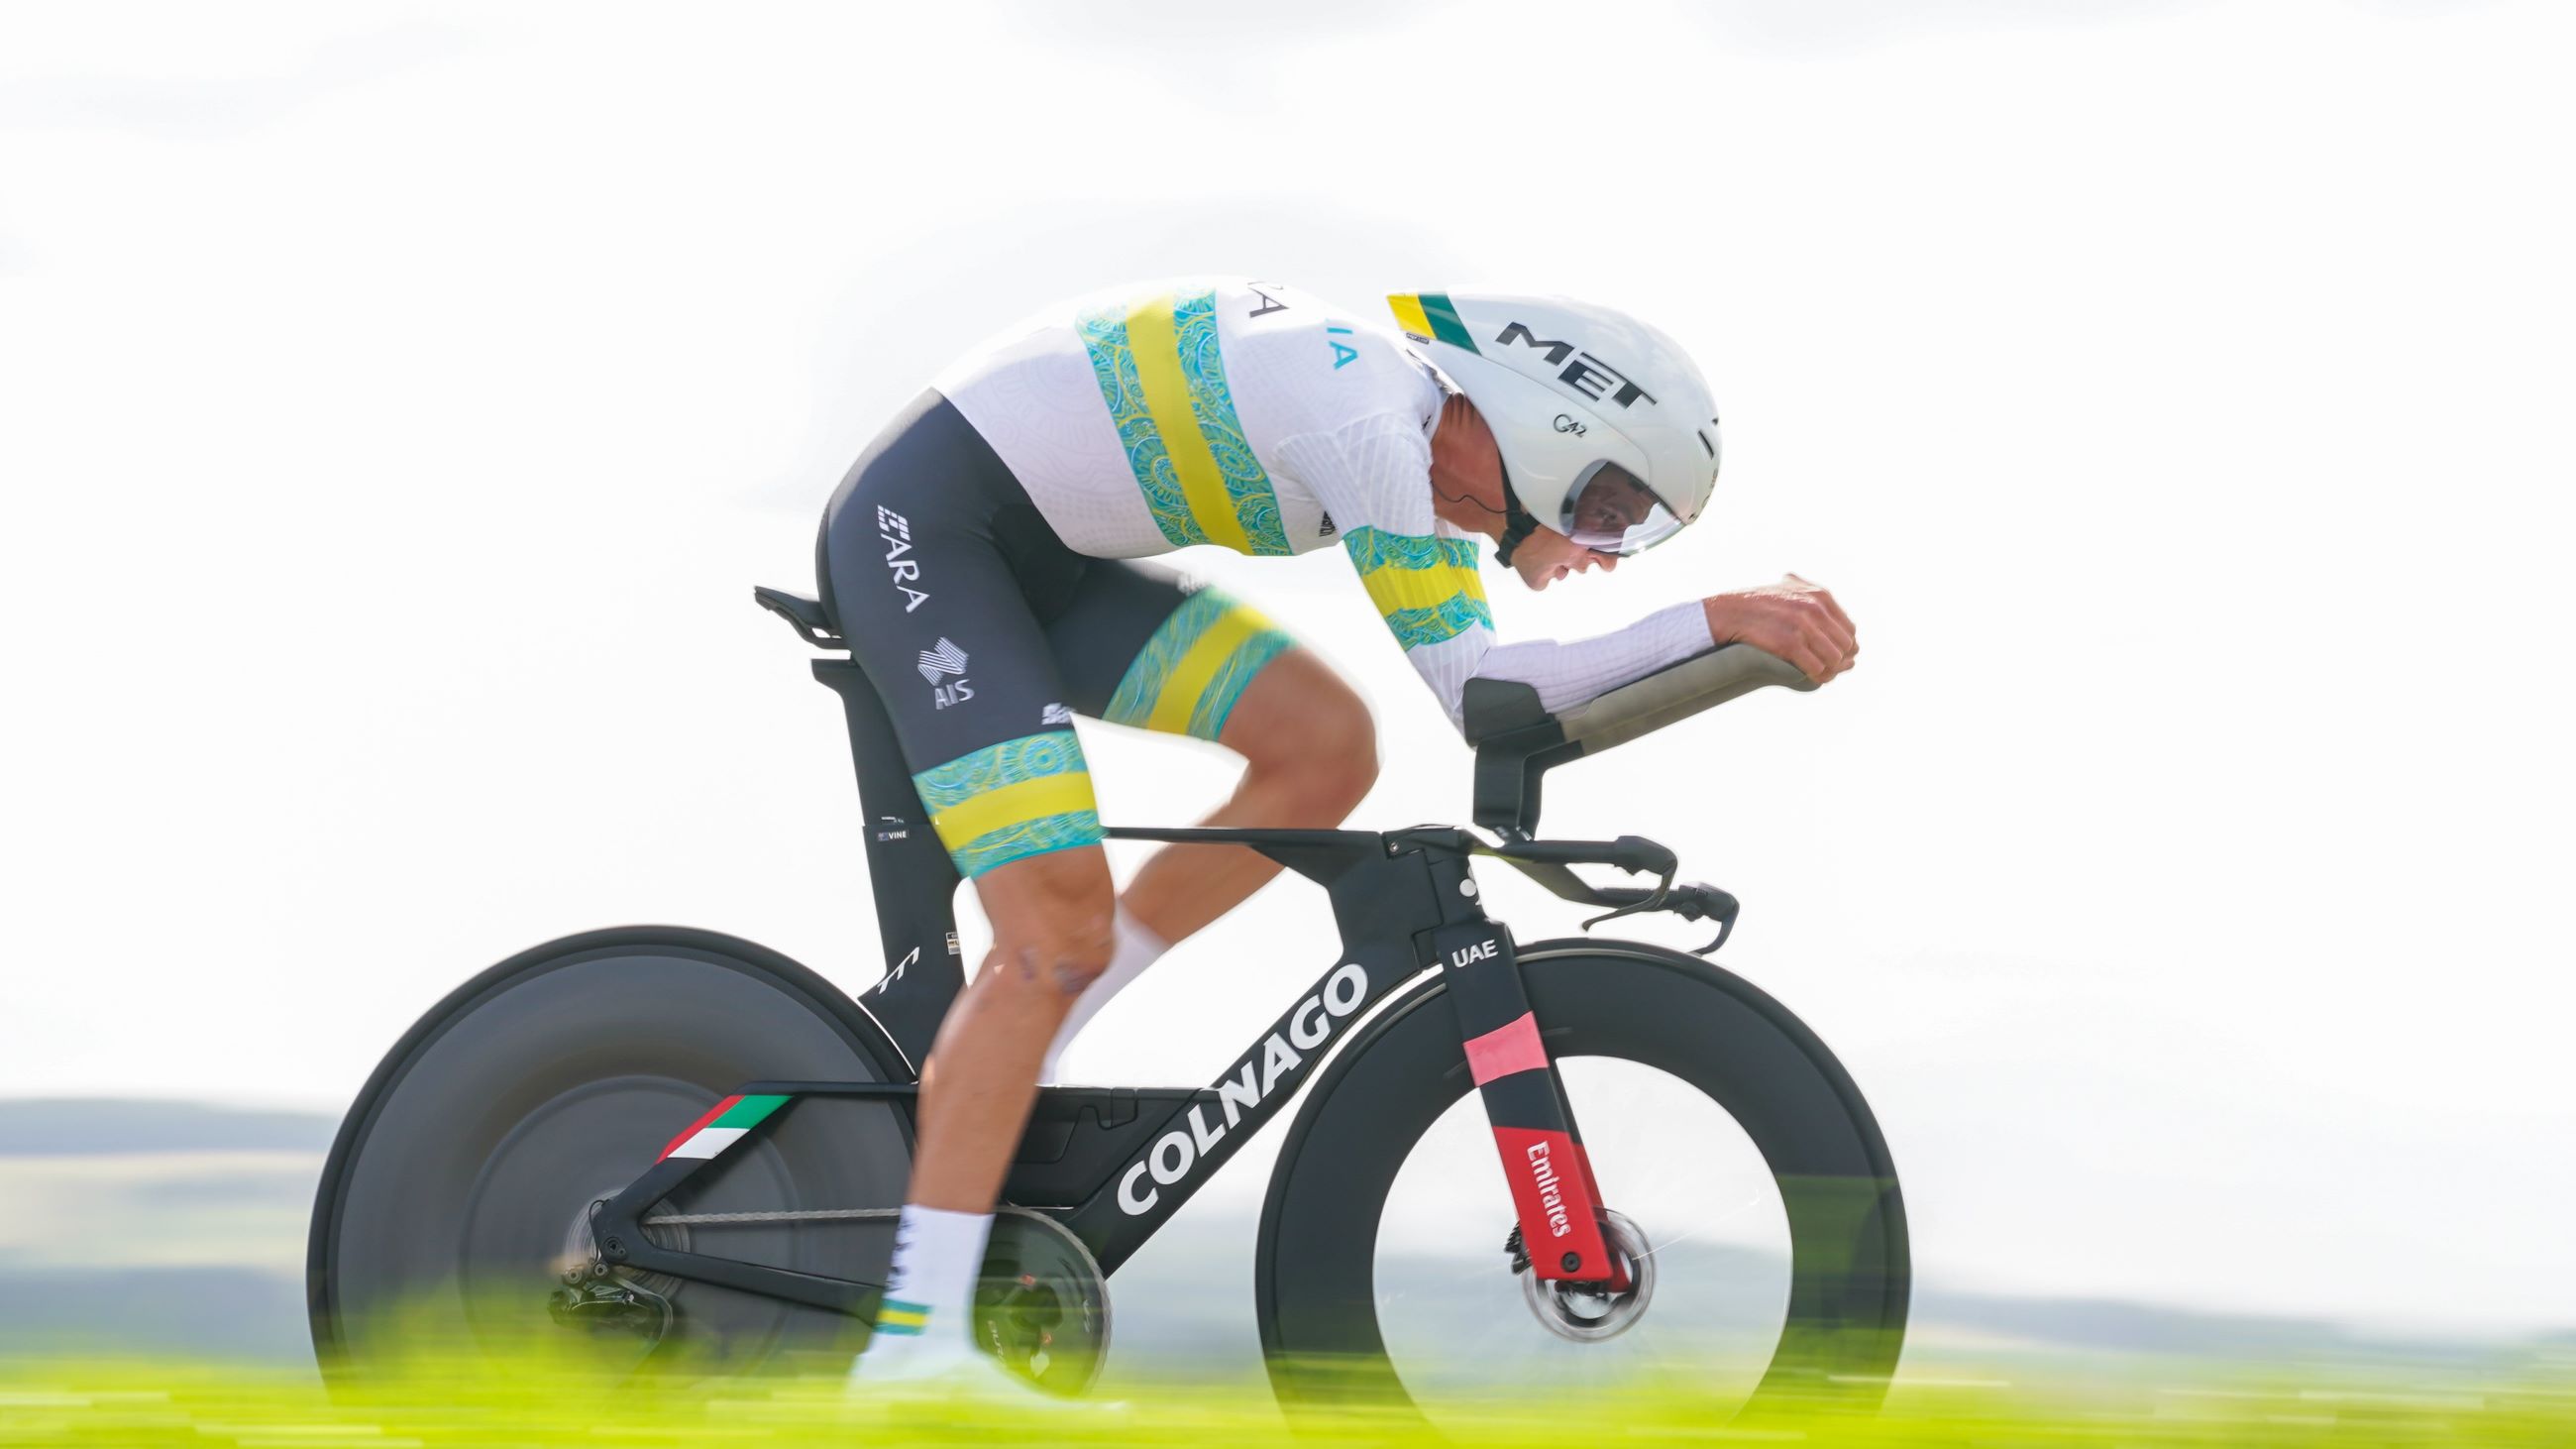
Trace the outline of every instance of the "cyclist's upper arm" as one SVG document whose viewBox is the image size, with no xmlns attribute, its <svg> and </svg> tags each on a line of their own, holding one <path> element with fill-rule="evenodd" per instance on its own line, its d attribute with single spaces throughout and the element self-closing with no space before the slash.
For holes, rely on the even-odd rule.
<svg viewBox="0 0 2576 1449">
<path fill-rule="evenodd" d="M 1332 432 L 1289 439 L 1281 450 L 1327 508 L 1371 602 L 1454 723 L 1460 719 L 1464 687 L 1494 644 L 1492 621 L 1478 571 L 1478 545 L 1435 518 L 1428 481 L 1430 454 L 1420 420 L 1404 413 L 1380 413 L 1353 421 Z"/>
<path fill-rule="evenodd" d="M 1658 610 L 1613 633 L 1583 640 L 1498 642 L 1479 573 L 1479 543 L 1436 517 L 1429 483 L 1429 446 L 1418 421 L 1400 412 L 1359 419 L 1331 433 L 1291 439 L 1285 451 L 1331 514 L 1373 605 L 1454 724 L 1462 725 L 1465 682 L 1481 676 L 1531 684 L 1546 709 L 1562 709 L 1706 650 L 1712 645 L 1701 606 L 1694 600 Z"/>
</svg>

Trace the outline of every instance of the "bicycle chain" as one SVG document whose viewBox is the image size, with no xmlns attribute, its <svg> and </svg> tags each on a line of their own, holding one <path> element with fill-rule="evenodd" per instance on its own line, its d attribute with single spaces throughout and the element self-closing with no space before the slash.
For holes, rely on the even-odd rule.
<svg viewBox="0 0 2576 1449">
<path fill-rule="evenodd" d="M 641 1226 L 683 1226 L 802 1221 L 888 1219 L 898 1217 L 899 1209 L 851 1209 L 782 1210 L 672 1214 L 642 1220 Z"/>
</svg>

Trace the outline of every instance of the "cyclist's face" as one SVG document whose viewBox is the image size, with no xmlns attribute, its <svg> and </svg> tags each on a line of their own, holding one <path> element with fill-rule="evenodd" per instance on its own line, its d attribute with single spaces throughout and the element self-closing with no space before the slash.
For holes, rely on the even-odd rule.
<svg viewBox="0 0 2576 1449">
<path fill-rule="evenodd" d="M 1657 502 L 1656 496 L 1623 471 L 1606 467 L 1586 485 L 1573 510 L 1572 521 L 1576 538 L 1616 538 L 1645 521 Z"/>
<path fill-rule="evenodd" d="M 1558 531 L 1542 526 L 1525 539 L 1513 554 L 1512 566 L 1527 588 L 1542 591 L 1558 579 L 1599 568 L 1605 571 L 1616 569 L 1618 558 L 1582 546 Z"/>
</svg>

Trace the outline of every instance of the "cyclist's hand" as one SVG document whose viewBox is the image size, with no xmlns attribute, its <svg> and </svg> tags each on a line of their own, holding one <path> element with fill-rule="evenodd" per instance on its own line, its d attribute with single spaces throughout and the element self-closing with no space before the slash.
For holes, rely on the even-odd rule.
<svg viewBox="0 0 2576 1449">
<path fill-rule="evenodd" d="M 1826 589 L 1789 573 L 1778 583 L 1711 596 L 1702 602 L 1713 641 L 1720 644 L 1741 642 L 1782 658 L 1820 684 L 1851 668 L 1857 653 L 1855 626 Z"/>
</svg>

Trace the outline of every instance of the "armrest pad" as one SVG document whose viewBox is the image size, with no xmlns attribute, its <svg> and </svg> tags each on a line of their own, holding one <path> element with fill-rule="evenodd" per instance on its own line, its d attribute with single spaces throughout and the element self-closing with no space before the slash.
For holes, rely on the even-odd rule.
<svg viewBox="0 0 2576 1449">
<path fill-rule="evenodd" d="M 1568 743 L 1579 744 L 1586 755 L 1605 750 L 1762 687 L 1777 685 L 1808 692 L 1816 687 L 1801 671 L 1778 657 L 1747 645 L 1728 644 L 1604 693 L 1556 716 Z"/>
<path fill-rule="evenodd" d="M 1536 830 L 1543 774 L 1559 764 L 1603 751 L 1765 686 L 1779 685 L 1804 691 L 1816 686 L 1785 660 L 1746 645 L 1732 644 L 1687 659 L 1552 716 L 1540 707 L 1534 687 L 1505 681 L 1470 680 L 1462 701 L 1462 719 L 1468 740 L 1476 747 L 1475 820 L 1478 825 L 1526 837 Z"/>
</svg>

